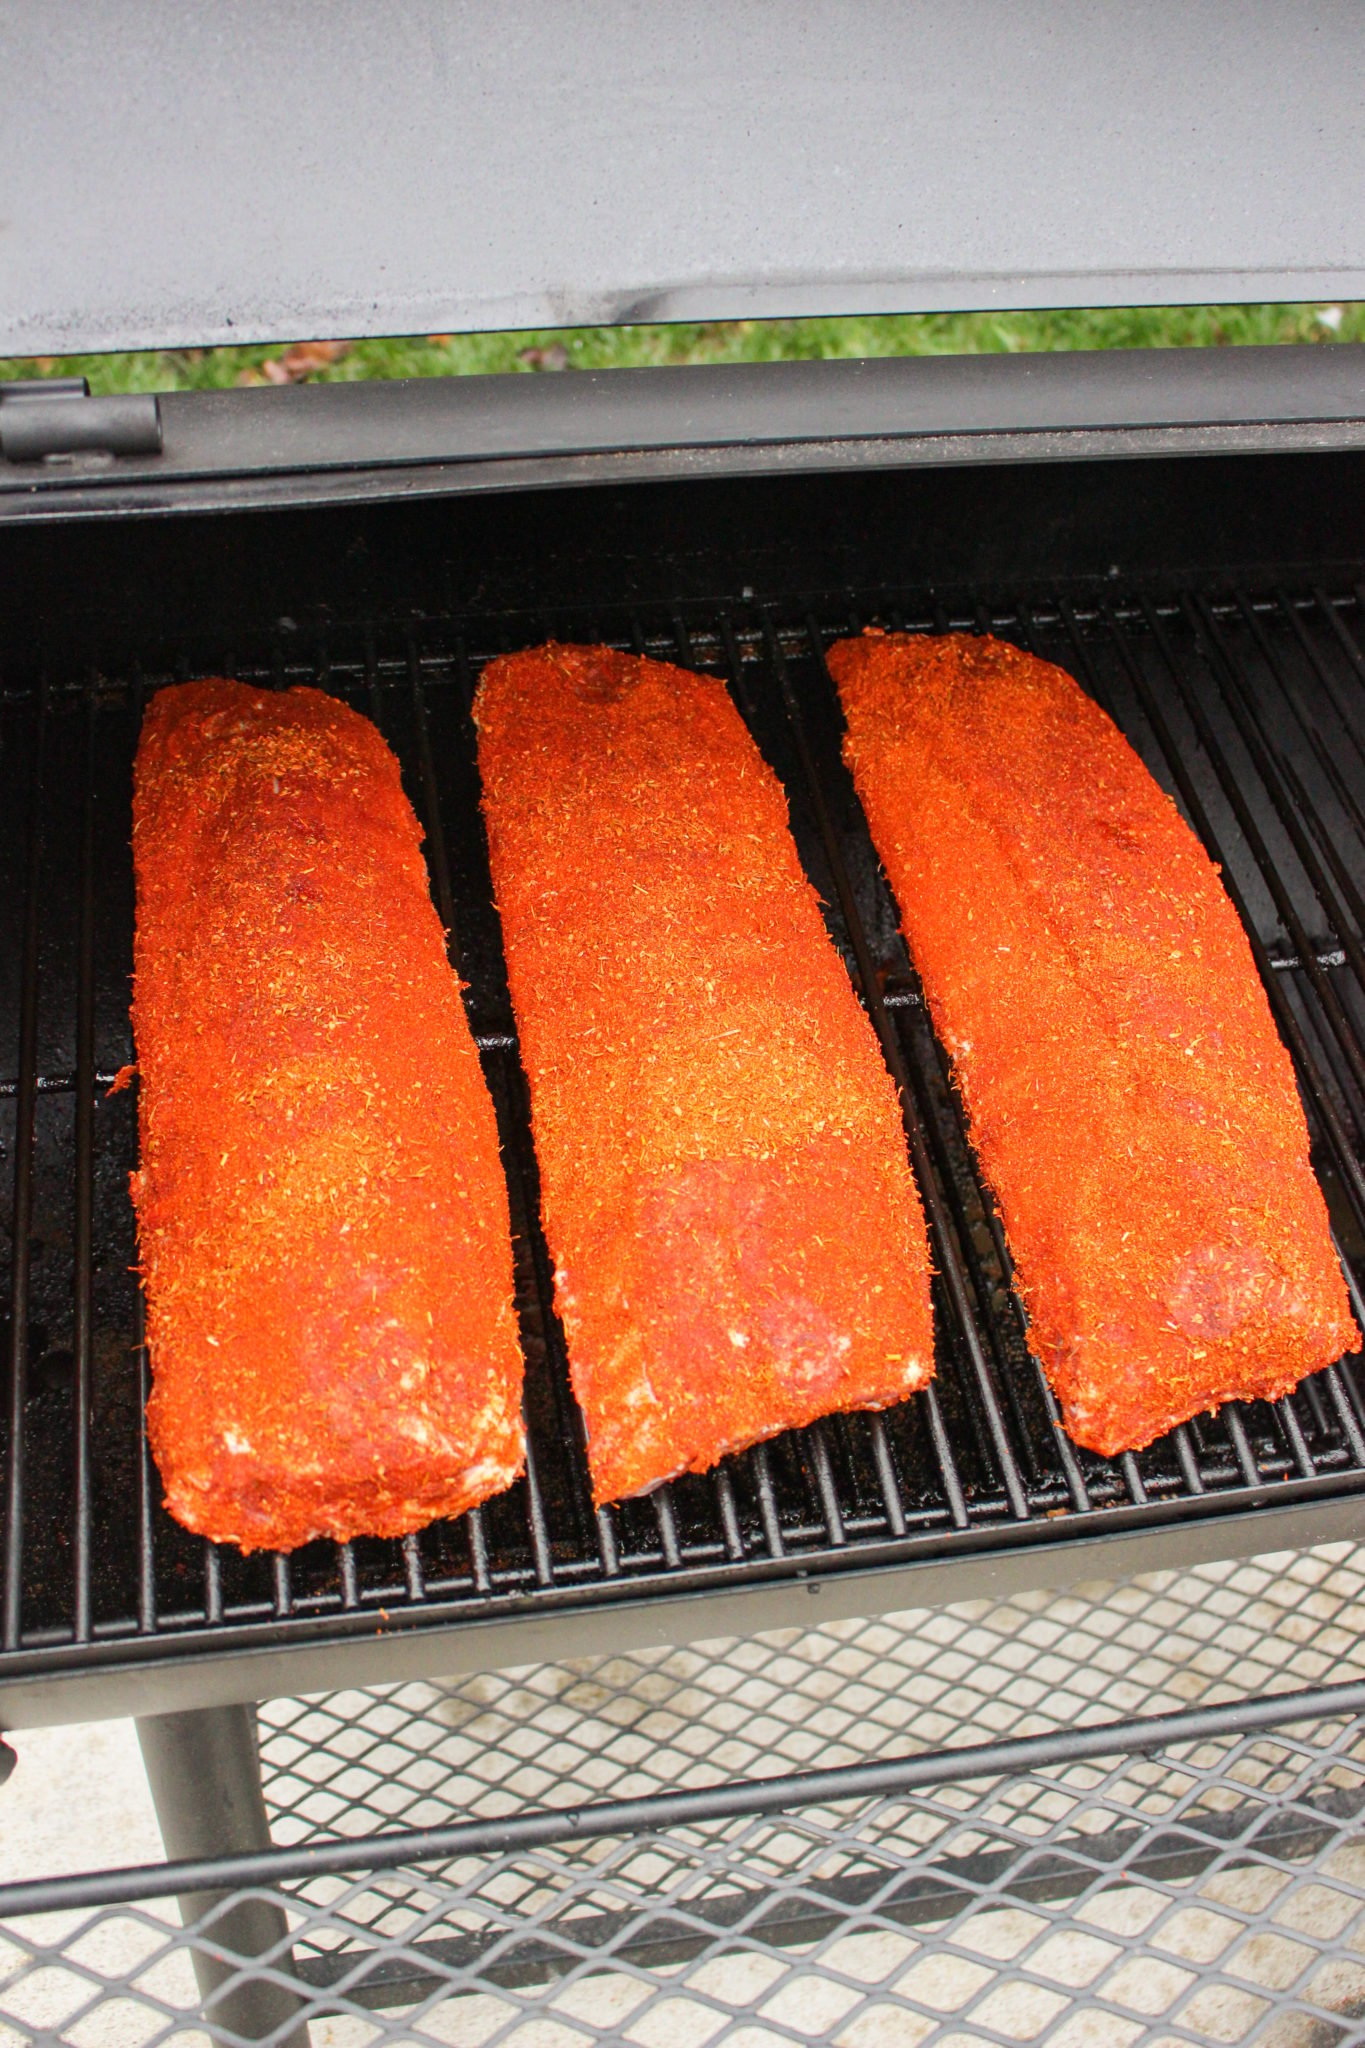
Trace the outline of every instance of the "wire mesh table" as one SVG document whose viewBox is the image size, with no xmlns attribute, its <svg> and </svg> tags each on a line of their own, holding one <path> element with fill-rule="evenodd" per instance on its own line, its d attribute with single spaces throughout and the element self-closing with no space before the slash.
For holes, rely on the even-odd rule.
<svg viewBox="0 0 1365 2048">
<path fill-rule="evenodd" d="M 1338 1545 L 1108 1584 L 420 1684 L 263 1702 L 256 1715 L 273 1850 L 195 1872 L 155 1870 L 8 1888 L 0 1898 L 0 2043 L 112 2044 L 276 2039 L 342 2047 L 381 2040 L 555 2048 L 608 2040 L 654 2048 L 832 2041 L 844 2048 L 1036 2041 L 1057 2048 L 1212 2041 L 1329 2048 L 1365 2035 L 1365 1549 Z M 234 1946 L 249 1905 L 276 1911 L 283 1934 L 264 1954 Z M 219 1970 L 205 2023 L 192 1960 Z M 182 1929 L 173 1895 L 200 1895 Z"/>
</svg>

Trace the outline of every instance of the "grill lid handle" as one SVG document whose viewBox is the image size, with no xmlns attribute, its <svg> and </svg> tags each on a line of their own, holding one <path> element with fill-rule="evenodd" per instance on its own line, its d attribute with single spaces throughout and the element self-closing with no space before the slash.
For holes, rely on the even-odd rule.
<svg viewBox="0 0 1365 2048">
<path fill-rule="evenodd" d="M 8 462 L 28 462 L 84 453 L 100 453 L 110 456 L 159 454 L 164 444 L 158 397 L 154 393 L 92 398 L 85 377 L 0 383 L 0 454 Z"/>
</svg>

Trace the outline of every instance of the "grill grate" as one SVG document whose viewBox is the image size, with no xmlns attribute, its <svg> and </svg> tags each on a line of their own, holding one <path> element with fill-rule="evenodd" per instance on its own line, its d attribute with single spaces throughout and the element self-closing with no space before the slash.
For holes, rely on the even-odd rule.
<svg viewBox="0 0 1365 2048">
<path fill-rule="evenodd" d="M 127 1007 L 133 914 L 128 831 L 131 760 L 147 691 L 179 670 L 157 659 L 135 674 L 54 675 L 0 703 L 0 1013 L 14 1066 L 0 1086 L 11 1236 L 1 1675 L 73 1669 L 109 1653 L 132 1658 L 373 1633 L 377 1622 L 428 1624 L 1077 1536 L 1365 1490 L 1365 1377 L 1347 1360 L 1275 1406 L 1237 1406 L 1185 1426 L 1140 1455 L 1107 1461 L 1071 1446 L 1026 1340 L 998 1218 L 974 1171 L 957 1102 L 839 753 L 838 709 L 819 656 L 830 639 L 873 620 L 910 629 L 989 628 L 1064 663 L 1116 718 L 1222 865 L 1295 1060 L 1357 1315 L 1365 1319 L 1365 604 L 1360 590 L 1127 594 L 1110 587 L 1029 597 L 876 593 L 776 608 L 687 606 L 674 614 L 381 619 L 219 652 L 213 666 L 268 685 L 317 682 L 373 716 L 396 749 L 425 830 L 435 899 L 455 938 L 507 1161 L 527 1362 L 528 1477 L 501 1500 L 400 1543 L 362 1541 L 246 1560 L 189 1536 L 165 1516 L 141 1425 L 148 1378 L 126 1177 L 136 1153 L 135 1091 L 105 1093 L 131 1052 Z M 594 1512 L 537 1215 L 537 1175 L 478 809 L 470 694 L 483 658 L 551 635 L 610 640 L 721 675 L 787 790 L 797 842 L 904 1097 L 906 1130 L 933 1237 L 939 1377 L 931 1390 L 885 1416 L 832 1418 L 620 1507 Z"/>
</svg>

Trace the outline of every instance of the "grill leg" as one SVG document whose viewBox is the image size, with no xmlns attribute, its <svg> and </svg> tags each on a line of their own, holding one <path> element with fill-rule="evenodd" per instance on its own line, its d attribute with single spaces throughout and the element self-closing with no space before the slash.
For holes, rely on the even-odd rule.
<svg viewBox="0 0 1365 2048">
<path fill-rule="evenodd" d="M 253 1714 L 246 1706 L 231 1706 L 139 1718 L 137 1731 L 164 1846 L 170 1860 L 261 1850 L 270 1846 Z M 228 1991 L 219 1990 L 233 1974 L 232 1967 L 195 1949 L 193 1960 L 206 2020 L 250 2042 L 274 2038 L 280 2048 L 307 2048 L 308 2030 L 301 2022 L 281 2033 L 298 2011 L 299 1999 L 271 1981 L 240 1982 Z M 213 1935 L 227 1949 L 245 1959 L 272 1950 L 287 1939 L 287 1922 L 281 1907 L 250 1897 L 213 1922 Z M 228 1894 L 205 1892 L 182 1896 L 179 1902 L 183 1924 L 190 1925 Z"/>
</svg>

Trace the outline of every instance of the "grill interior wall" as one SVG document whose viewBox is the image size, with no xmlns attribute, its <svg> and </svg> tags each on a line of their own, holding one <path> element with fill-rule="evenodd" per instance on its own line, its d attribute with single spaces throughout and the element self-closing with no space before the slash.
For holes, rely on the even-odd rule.
<svg viewBox="0 0 1365 2048">
<path fill-rule="evenodd" d="M 12 1262 L 5 1418 L 4 1670 L 78 1664 L 87 1643 L 164 1646 L 288 1639 L 295 1628 L 371 1629 L 380 1608 L 441 1621 L 532 1603 L 587 1601 L 851 1563 L 875 1563 L 1365 1489 L 1365 1383 L 1349 1363 L 1320 1376 L 1275 1410 L 1233 1407 L 1131 1458 L 1105 1462 L 1068 1444 L 1026 1345 L 997 1222 L 966 1147 L 959 1110 L 838 752 L 838 710 L 818 654 L 831 637 L 872 621 L 918 629 L 987 626 L 1062 662 L 1106 705 L 1198 827 L 1237 895 L 1304 1083 L 1317 1163 L 1347 1265 L 1365 1280 L 1365 620 L 1360 590 L 1335 569 L 1328 585 L 1134 583 L 1109 577 L 1016 589 L 886 588 L 541 611 L 382 607 L 324 620 L 297 616 L 175 655 L 150 633 L 143 662 L 52 655 L 41 681 L 20 675 L 0 708 L 0 1010 L 6 1046 L 0 1104 Z M 316 1544 L 290 1558 L 242 1558 L 189 1537 L 165 1516 L 140 1425 L 146 1381 L 127 1174 L 136 1155 L 135 1091 L 106 1092 L 132 1053 L 127 1008 L 131 956 L 130 769 L 145 694 L 164 679 L 214 668 L 272 685 L 314 681 L 372 715 L 396 749 L 425 830 L 435 899 L 455 938 L 503 1134 L 515 1229 L 533 1458 L 529 1479 L 478 1514 L 401 1543 Z M 916 1167 L 934 1227 L 937 1389 L 883 1418 L 837 1418 L 619 1508 L 594 1515 L 536 1215 L 536 1173 L 479 818 L 468 697 L 483 657 L 548 636 L 609 639 L 721 674 L 786 788 L 799 850 L 907 1095 Z"/>
</svg>

